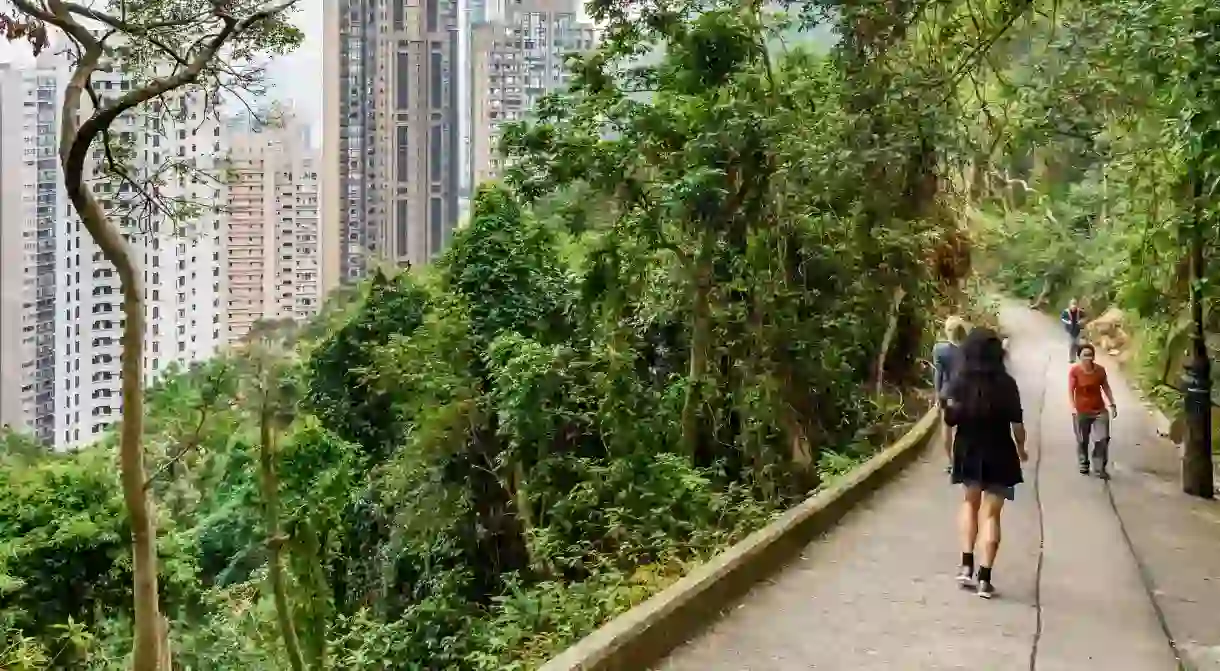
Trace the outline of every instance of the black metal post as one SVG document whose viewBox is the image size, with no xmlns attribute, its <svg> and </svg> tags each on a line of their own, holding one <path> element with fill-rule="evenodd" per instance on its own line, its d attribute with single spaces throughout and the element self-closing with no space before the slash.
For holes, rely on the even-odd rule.
<svg viewBox="0 0 1220 671">
<path fill-rule="evenodd" d="M 1198 8 L 1194 17 L 1194 41 L 1196 64 L 1193 72 L 1196 95 L 1196 108 L 1193 112 L 1191 125 L 1193 150 L 1189 159 L 1192 205 L 1189 238 L 1190 270 L 1190 303 L 1192 324 L 1191 355 L 1185 370 L 1185 438 L 1182 468 L 1182 485 L 1184 493 L 1208 499 L 1214 498 L 1212 455 L 1211 396 L 1210 364 L 1205 336 L 1203 281 L 1206 269 L 1204 252 L 1205 196 L 1203 161 L 1212 134 L 1207 127 L 1205 107 L 1211 102 L 1202 90 L 1205 78 L 1208 37 L 1215 27 L 1208 25 L 1203 8 Z"/>
<path fill-rule="evenodd" d="M 1200 220 L 1196 218 L 1192 223 L 1191 244 L 1191 308 L 1192 324 L 1191 357 L 1185 368 L 1185 438 L 1182 469 L 1183 491 L 1190 495 L 1210 499 L 1214 497 L 1212 453 L 1211 400 L 1210 362 L 1206 345 L 1203 312 L 1202 278 L 1203 274 L 1203 245 Z M 1196 203 L 1201 201 L 1202 179 L 1196 179 Z M 1201 216 L 1200 207 L 1196 205 L 1196 217 Z"/>
</svg>

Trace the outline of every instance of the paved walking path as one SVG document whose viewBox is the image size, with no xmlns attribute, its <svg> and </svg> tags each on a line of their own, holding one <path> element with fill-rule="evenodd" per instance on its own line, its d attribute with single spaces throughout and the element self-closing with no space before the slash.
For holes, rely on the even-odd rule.
<svg viewBox="0 0 1220 671">
<path fill-rule="evenodd" d="M 1194 669 L 1220 669 L 1220 504 L 1194 500 L 1178 493 L 1176 448 L 1157 436 L 1154 421 L 1112 365 L 1108 365 L 1120 408 L 1111 449 L 1113 479 L 1110 484 L 1078 474 L 1066 394 L 1067 342 L 1053 319 L 1012 306 L 1001 316 L 1011 339 L 1010 367 L 1022 390 L 1031 454 L 1024 484 L 1004 513 L 1004 541 L 994 573 L 998 597 L 988 602 L 958 588 L 952 579 L 958 558 L 953 516 L 960 493 L 948 484 L 939 445 L 826 536 L 808 546 L 801 557 L 657 668 L 665 671 L 914 670 L 957 669 L 1069 671 L 1172 671 L 1183 656 Z"/>
</svg>

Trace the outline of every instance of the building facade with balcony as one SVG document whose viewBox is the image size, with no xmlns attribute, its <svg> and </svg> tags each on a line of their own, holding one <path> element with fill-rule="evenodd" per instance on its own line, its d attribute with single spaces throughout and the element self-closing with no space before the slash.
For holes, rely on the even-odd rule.
<svg viewBox="0 0 1220 671">
<path fill-rule="evenodd" d="M 312 144 L 311 129 L 289 109 L 276 107 L 261 115 L 267 123 L 245 114 L 226 123 L 228 203 L 225 209 L 222 267 L 225 289 L 222 318 L 227 346 L 239 346 L 256 321 L 291 319 L 301 322 L 317 314 L 323 299 L 320 210 L 320 156 Z"/>
<path fill-rule="evenodd" d="M 570 76 L 565 67 L 566 54 L 590 51 L 595 45 L 594 25 L 584 19 L 580 2 L 576 0 L 493 0 L 482 13 L 484 20 L 473 26 L 471 54 L 471 186 L 499 177 L 502 167 L 496 154 L 500 128 L 503 123 L 522 119 L 545 94 L 568 88 Z"/>
</svg>

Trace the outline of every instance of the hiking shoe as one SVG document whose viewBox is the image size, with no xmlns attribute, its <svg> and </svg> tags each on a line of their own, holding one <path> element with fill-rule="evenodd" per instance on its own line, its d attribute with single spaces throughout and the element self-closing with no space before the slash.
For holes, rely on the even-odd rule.
<svg viewBox="0 0 1220 671">
<path fill-rule="evenodd" d="M 977 594 L 980 598 L 989 599 L 993 597 L 996 591 L 990 581 L 980 580 L 977 585 Z"/>
<path fill-rule="evenodd" d="M 970 588 L 974 587 L 974 581 L 972 567 L 962 565 L 956 577 L 957 582 L 964 588 Z"/>
</svg>

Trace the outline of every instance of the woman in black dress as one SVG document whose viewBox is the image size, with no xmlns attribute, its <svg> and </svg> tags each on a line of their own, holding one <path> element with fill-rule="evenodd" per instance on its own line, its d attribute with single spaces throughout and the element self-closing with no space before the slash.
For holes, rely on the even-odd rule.
<svg viewBox="0 0 1220 671">
<path fill-rule="evenodd" d="M 963 484 L 964 498 L 958 513 L 962 554 L 958 580 L 964 587 L 976 587 L 979 597 L 989 598 L 993 595 L 992 568 L 1001 540 L 1001 514 L 1005 500 L 1013 500 L 1016 485 L 1023 481 L 1021 463 L 1027 460 L 1020 394 L 1016 382 L 1004 368 L 1005 351 L 1001 339 L 990 329 L 980 328 L 971 332 L 963 343 L 959 368 L 947 391 L 946 424 L 956 427 L 951 474 L 953 484 Z M 976 576 L 975 548 L 981 530 L 982 540 Z"/>
</svg>

